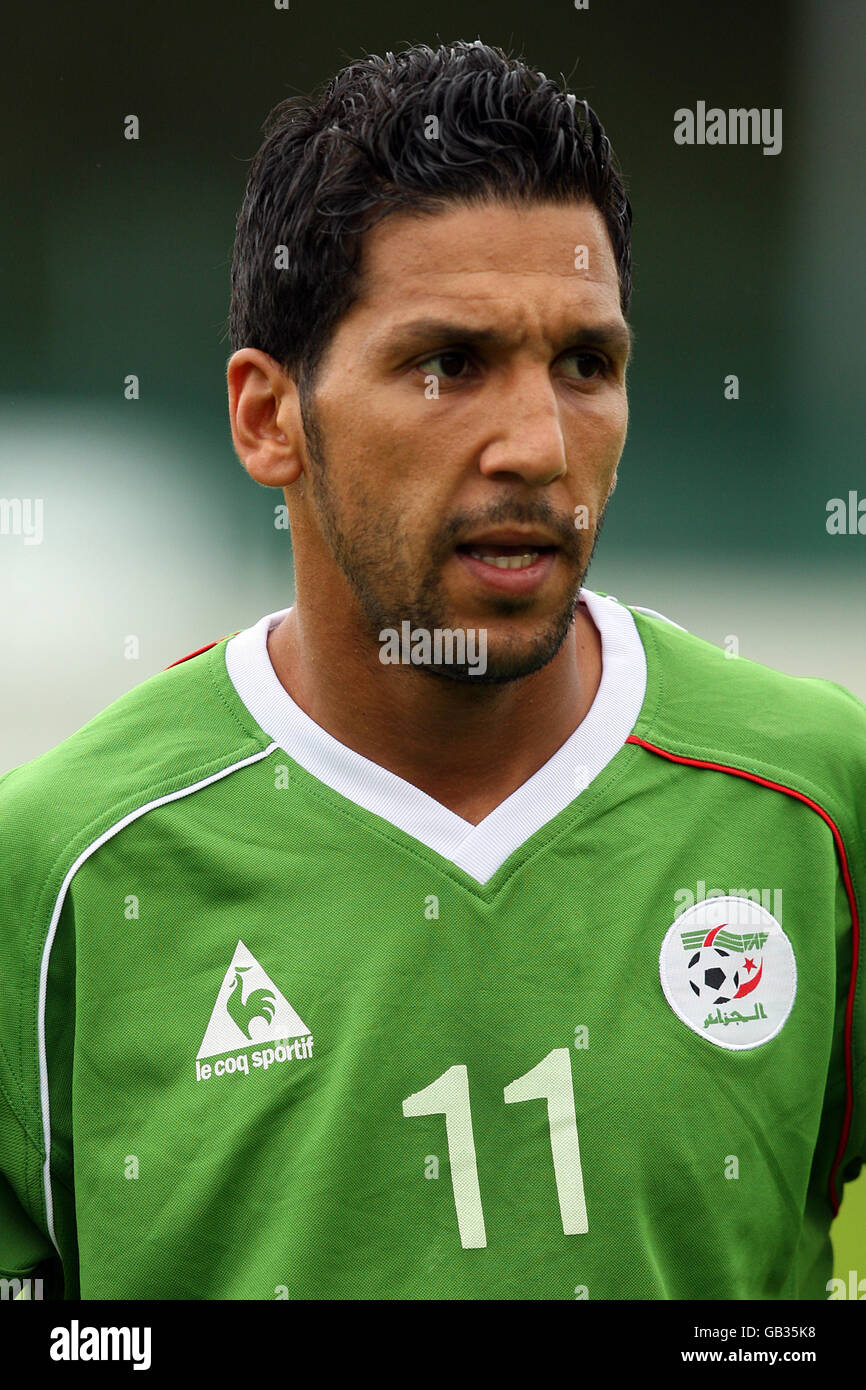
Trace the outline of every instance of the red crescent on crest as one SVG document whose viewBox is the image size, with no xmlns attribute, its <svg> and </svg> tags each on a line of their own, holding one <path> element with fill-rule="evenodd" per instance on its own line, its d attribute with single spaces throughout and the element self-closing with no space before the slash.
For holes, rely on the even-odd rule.
<svg viewBox="0 0 866 1390">
<path fill-rule="evenodd" d="M 756 988 L 761 978 L 763 967 L 763 959 L 757 973 L 753 979 L 749 980 L 740 986 L 733 998 L 737 999 L 747 995 Z"/>
<path fill-rule="evenodd" d="M 719 931 L 727 924 L 723 923 L 718 926 L 710 930 L 704 940 L 703 945 L 704 948 L 709 947 L 712 943 L 718 931 Z"/>
</svg>

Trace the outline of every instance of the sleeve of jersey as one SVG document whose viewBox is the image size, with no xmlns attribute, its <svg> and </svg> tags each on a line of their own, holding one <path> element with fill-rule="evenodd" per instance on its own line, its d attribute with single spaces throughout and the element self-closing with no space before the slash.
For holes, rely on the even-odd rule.
<svg viewBox="0 0 866 1390">
<path fill-rule="evenodd" d="M 41 1277 L 46 1272 L 39 1268 L 48 1260 L 53 1265 L 57 1260 L 57 1254 L 48 1236 L 27 1209 L 33 1204 L 31 1194 L 41 1172 L 43 1160 L 41 1146 L 35 1143 L 28 1123 L 19 1116 L 11 1105 L 6 1042 L 4 1038 L 3 1076 L 0 1088 L 0 1277 L 13 1281 L 30 1279 L 39 1272 Z M 47 1281 L 43 1277 L 43 1284 L 55 1284 L 52 1270 Z"/>
<path fill-rule="evenodd" d="M 47 1237 L 37 1227 L 26 1213 L 5 1173 L 0 1173 L 0 1276 L 8 1280 L 18 1280 L 31 1279 L 41 1272 L 40 1268 L 45 1261 L 56 1259 L 56 1253 Z"/>
<path fill-rule="evenodd" d="M 851 1016 L 852 1126 L 841 1169 L 842 1184 L 856 1179 L 866 1164 L 866 705 L 848 689 L 835 683 L 828 683 L 847 700 L 852 717 L 850 743 L 845 736 L 847 729 L 840 728 L 840 744 L 850 771 L 847 793 L 850 827 L 846 847 L 856 921 L 852 923 L 853 1006 Z"/>
<path fill-rule="evenodd" d="M 22 843 L 32 832 L 32 827 L 20 821 L 6 793 L 13 773 L 0 777 L 0 977 L 0 1200 L 0 1277 L 8 1281 L 2 1287 L 3 1297 L 19 1297 L 16 1282 L 47 1274 L 38 1296 L 53 1298 L 59 1259 L 48 1233 L 42 1187 L 44 1152 L 38 1106 L 38 1077 L 34 1073 L 22 1074 L 22 1057 L 30 1055 L 32 1012 L 27 1006 L 34 978 L 34 959 L 28 946 L 29 896 L 23 887 L 23 865 L 29 862 Z M 28 1296 L 25 1282 L 23 1296 Z"/>
</svg>

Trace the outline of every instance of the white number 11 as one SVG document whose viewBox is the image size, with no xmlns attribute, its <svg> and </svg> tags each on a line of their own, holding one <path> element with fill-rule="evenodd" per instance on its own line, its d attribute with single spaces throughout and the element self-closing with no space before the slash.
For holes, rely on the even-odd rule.
<svg viewBox="0 0 866 1390">
<path fill-rule="evenodd" d="M 555 1179 L 564 1235 L 588 1233 L 588 1223 L 580 1158 L 569 1048 L 558 1048 L 553 1050 L 530 1071 L 504 1087 L 504 1102 L 511 1103 L 540 1099 L 546 1099 Z M 467 1067 L 456 1064 L 425 1088 L 403 1100 L 403 1114 L 407 1117 L 444 1114 L 454 1198 L 462 1248 L 486 1248 L 487 1240 L 479 1184 L 471 1115 Z"/>
</svg>

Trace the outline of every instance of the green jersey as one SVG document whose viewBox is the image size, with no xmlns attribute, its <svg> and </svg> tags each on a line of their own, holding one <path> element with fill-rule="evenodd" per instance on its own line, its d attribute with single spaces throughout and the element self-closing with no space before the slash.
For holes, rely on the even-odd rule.
<svg viewBox="0 0 866 1390">
<path fill-rule="evenodd" d="M 46 1276 L 52 1296 L 93 1299 L 823 1299 L 832 1270 L 830 1222 L 866 1155 L 866 984 L 858 935 L 866 901 L 866 706 L 830 681 L 794 678 L 725 653 L 660 616 L 584 589 L 581 597 L 601 634 L 603 674 L 592 708 L 554 757 L 476 826 L 333 738 L 295 705 L 272 670 L 265 640 L 285 609 L 148 679 L 56 748 L 0 778 L 0 1273 Z"/>
</svg>

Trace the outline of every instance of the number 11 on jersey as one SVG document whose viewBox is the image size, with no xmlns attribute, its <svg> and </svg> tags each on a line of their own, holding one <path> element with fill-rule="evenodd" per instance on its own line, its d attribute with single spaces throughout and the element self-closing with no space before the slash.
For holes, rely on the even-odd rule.
<svg viewBox="0 0 866 1390">
<path fill-rule="evenodd" d="M 567 1047 L 553 1050 L 525 1075 L 504 1086 L 504 1102 L 511 1103 L 540 1099 L 546 1100 L 555 1180 L 564 1234 L 587 1234 L 588 1223 L 579 1148 L 570 1056 Z M 409 1117 L 444 1113 L 453 1191 L 462 1248 L 485 1248 L 487 1244 L 471 1116 L 467 1066 L 456 1064 L 425 1088 L 403 1100 L 403 1115 Z"/>
</svg>

